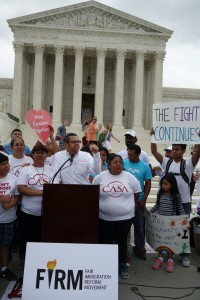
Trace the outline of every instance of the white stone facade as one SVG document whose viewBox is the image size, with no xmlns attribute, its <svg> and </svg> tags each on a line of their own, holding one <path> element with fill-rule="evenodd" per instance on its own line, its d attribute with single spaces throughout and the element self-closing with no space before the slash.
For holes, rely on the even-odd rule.
<svg viewBox="0 0 200 300">
<path fill-rule="evenodd" d="M 23 124 L 25 112 L 29 109 L 46 109 L 51 115 L 55 125 L 60 124 L 63 119 L 67 118 L 73 127 L 80 127 L 83 120 L 91 118 L 93 114 L 98 116 L 99 123 L 112 123 L 117 128 L 131 128 L 135 127 L 150 128 L 151 124 L 150 114 L 153 103 L 162 101 L 162 92 L 163 62 L 165 54 L 166 43 L 171 36 L 172 31 L 148 22 L 94 1 L 88 1 L 82 3 L 9 20 L 8 23 L 14 34 L 15 63 L 13 89 L 13 98 L 11 111 Z M 91 83 L 86 82 L 89 75 L 91 79 Z"/>
</svg>

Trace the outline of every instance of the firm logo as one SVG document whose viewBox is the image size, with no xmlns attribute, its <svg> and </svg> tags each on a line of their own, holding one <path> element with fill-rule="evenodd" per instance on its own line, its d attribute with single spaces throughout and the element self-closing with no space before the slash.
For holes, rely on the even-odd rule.
<svg viewBox="0 0 200 300">
<path fill-rule="evenodd" d="M 44 284 L 45 286 L 48 282 L 48 285 L 49 289 L 53 289 L 58 290 L 58 289 L 67 290 L 82 290 L 83 288 L 83 270 L 77 270 L 77 272 L 74 272 L 74 270 L 70 270 L 56 269 L 57 260 L 54 260 L 52 261 L 47 262 L 47 268 L 45 269 L 37 269 L 36 278 L 36 289 L 40 289 L 40 287 Z"/>
</svg>

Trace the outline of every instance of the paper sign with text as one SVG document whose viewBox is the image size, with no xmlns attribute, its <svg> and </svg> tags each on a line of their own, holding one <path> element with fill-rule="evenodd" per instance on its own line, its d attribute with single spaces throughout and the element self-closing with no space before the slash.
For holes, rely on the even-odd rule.
<svg viewBox="0 0 200 300">
<path fill-rule="evenodd" d="M 164 250 L 169 253 L 173 252 L 177 254 L 184 253 L 190 253 L 190 242 L 188 226 L 189 226 L 189 215 L 173 216 L 165 216 L 157 214 L 151 213 L 150 212 L 150 216 L 146 218 L 146 239 L 149 244 L 152 248 L 158 252 Z"/>
<path fill-rule="evenodd" d="M 173 144 L 196 144 L 200 143 L 200 138 L 198 134 L 200 131 L 200 101 L 196 100 L 192 100 L 194 101 L 182 102 L 163 103 L 153 104 L 153 128 L 155 133 L 152 137 L 152 142 L 158 143 Z"/>
<path fill-rule="evenodd" d="M 49 126 L 52 126 L 52 120 L 50 116 L 47 111 L 46 111 L 42 109 L 40 110 L 31 110 L 27 111 L 25 118 L 26 121 L 35 132 L 39 138 L 45 144 L 50 135 L 50 130 Z"/>
<path fill-rule="evenodd" d="M 54 300 L 56 299 L 63 300 L 69 299 L 72 300 L 78 299 L 97 300 L 107 299 L 118 300 L 118 249 L 117 245 L 78 244 L 50 243 L 28 243 L 27 245 L 25 267 L 23 283 L 22 300 L 45 300 L 43 299 Z"/>
</svg>

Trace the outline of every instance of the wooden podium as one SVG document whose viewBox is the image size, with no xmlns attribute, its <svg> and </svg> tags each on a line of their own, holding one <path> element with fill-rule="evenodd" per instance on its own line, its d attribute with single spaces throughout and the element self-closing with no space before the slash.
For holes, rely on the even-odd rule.
<svg viewBox="0 0 200 300">
<path fill-rule="evenodd" d="M 98 226 L 99 204 L 99 186 L 95 185 L 85 185 L 63 184 L 45 184 L 43 192 L 43 203 L 42 226 L 42 242 L 72 243 L 98 243 Z"/>
</svg>

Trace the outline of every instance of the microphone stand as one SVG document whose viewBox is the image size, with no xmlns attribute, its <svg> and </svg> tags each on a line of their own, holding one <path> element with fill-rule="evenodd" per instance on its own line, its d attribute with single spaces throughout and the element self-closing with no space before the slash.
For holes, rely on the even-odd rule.
<svg viewBox="0 0 200 300">
<path fill-rule="evenodd" d="M 67 167 L 71 166 L 71 157 L 69 157 L 61 166 L 58 170 L 54 175 L 52 179 L 51 185 L 52 184 L 53 184 L 54 181 L 56 176 L 57 176 L 57 175 L 62 169 L 65 164 L 69 161 L 70 161 L 70 165 Z"/>
</svg>

